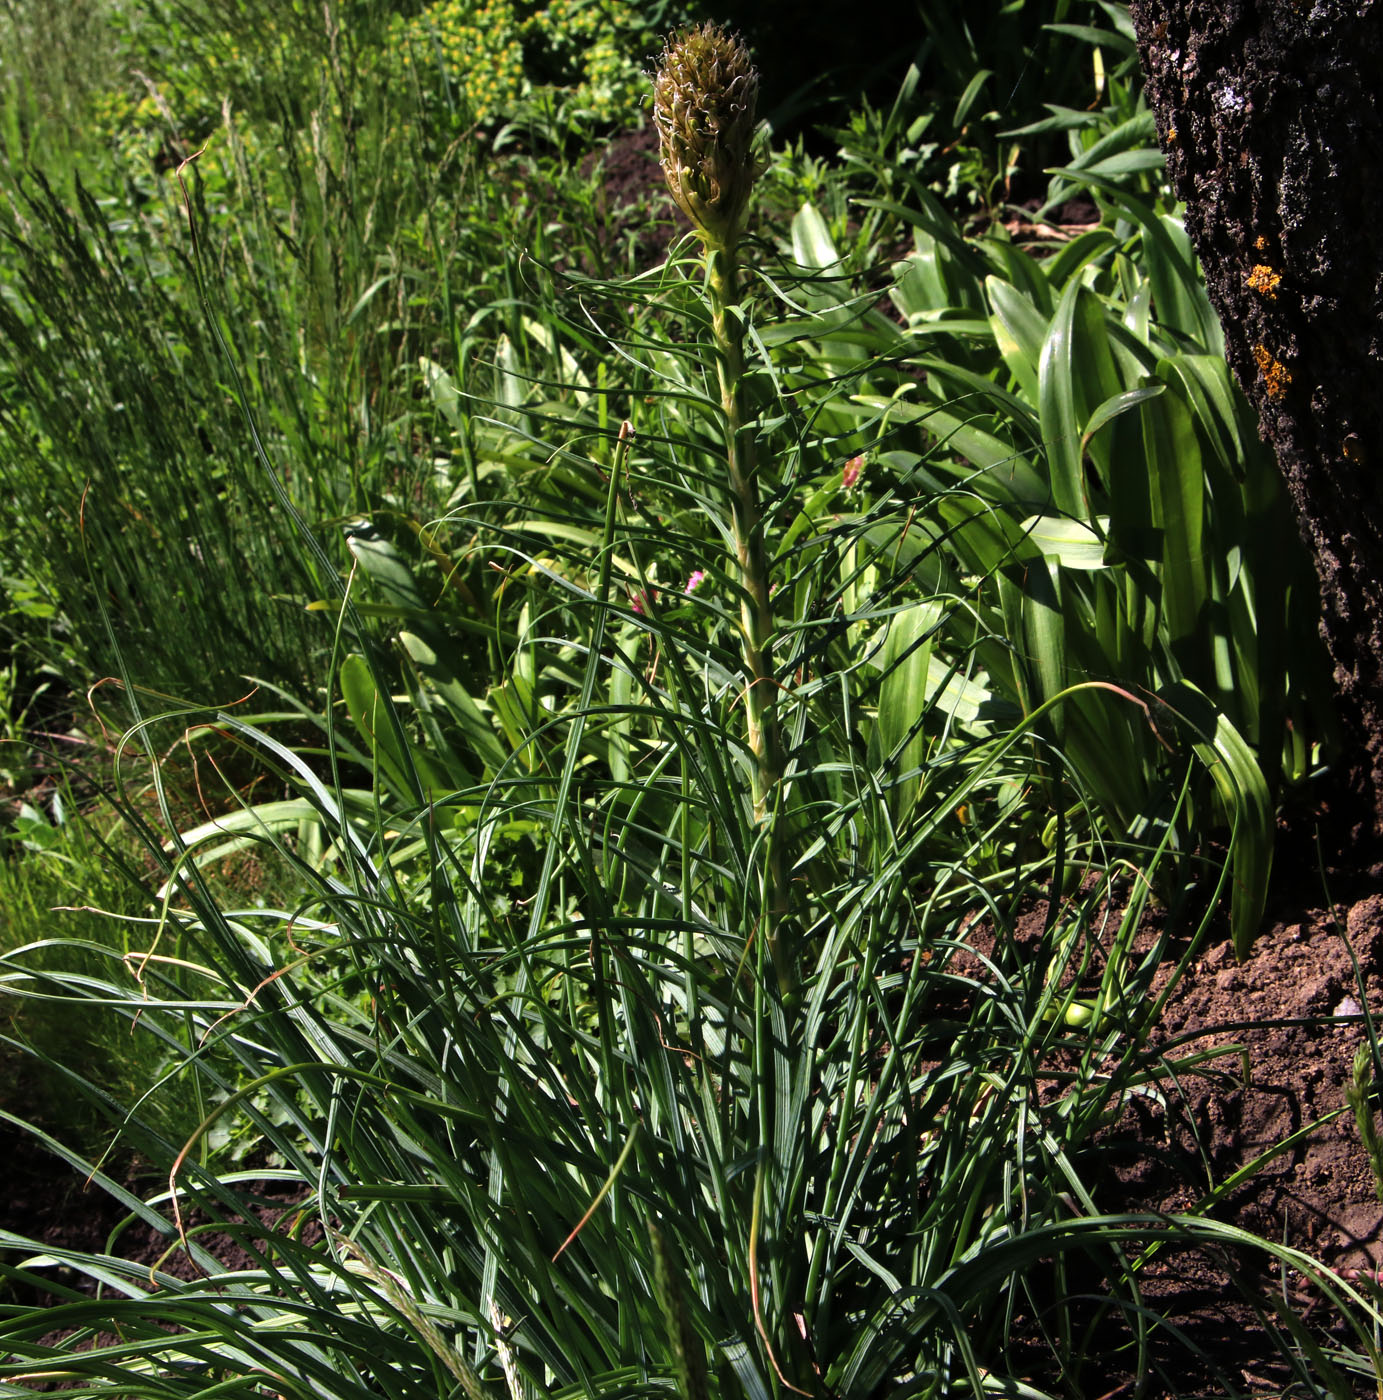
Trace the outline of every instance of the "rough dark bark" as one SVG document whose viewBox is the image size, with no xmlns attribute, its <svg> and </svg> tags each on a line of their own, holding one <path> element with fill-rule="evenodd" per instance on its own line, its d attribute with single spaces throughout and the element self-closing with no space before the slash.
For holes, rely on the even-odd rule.
<svg viewBox="0 0 1383 1400">
<path fill-rule="evenodd" d="M 1343 718 L 1351 738 L 1353 785 L 1371 804 L 1376 832 L 1383 834 L 1383 0 L 1132 0 L 1132 14 L 1169 175 L 1187 210 L 1187 227 L 1204 267 L 1210 296 L 1223 322 L 1229 363 L 1261 416 L 1263 432 L 1276 451 L 1320 579 L 1325 640 L 1335 663 Z"/>
</svg>

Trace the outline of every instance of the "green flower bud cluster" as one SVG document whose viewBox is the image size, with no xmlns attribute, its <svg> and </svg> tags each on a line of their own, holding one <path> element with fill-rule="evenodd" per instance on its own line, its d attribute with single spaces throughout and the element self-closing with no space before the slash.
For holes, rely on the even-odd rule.
<svg viewBox="0 0 1383 1400">
<path fill-rule="evenodd" d="M 742 233 L 753 186 L 763 167 L 755 147 L 755 112 L 760 77 L 742 40 L 709 22 L 688 31 L 666 46 L 654 79 L 654 118 L 659 137 L 661 163 L 672 198 L 691 220 L 710 248 L 731 248 Z"/>
</svg>

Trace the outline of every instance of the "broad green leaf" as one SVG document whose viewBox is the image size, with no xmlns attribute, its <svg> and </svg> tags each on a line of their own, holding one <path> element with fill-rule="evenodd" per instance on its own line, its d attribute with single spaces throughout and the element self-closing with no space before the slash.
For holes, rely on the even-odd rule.
<svg viewBox="0 0 1383 1400">
<path fill-rule="evenodd" d="M 1176 377 L 1207 442 L 1213 449 L 1224 469 L 1241 481 L 1245 473 L 1245 464 L 1250 451 L 1240 421 L 1246 417 L 1241 408 L 1242 400 L 1232 380 L 1228 366 L 1221 357 L 1204 355 L 1177 355 L 1165 361 L 1166 369 Z"/>
<path fill-rule="evenodd" d="M 952 308 L 979 310 L 983 305 L 979 284 L 967 265 L 955 258 L 946 244 L 924 229 L 917 229 L 914 236 L 915 250 L 893 269 L 895 282 L 889 296 L 906 318 L 924 317 Z"/>
<path fill-rule="evenodd" d="M 1147 345 L 1150 337 L 1151 307 L 1153 290 L 1151 280 L 1143 280 L 1127 303 L 1122 319 L 1123 324 L 1132 335 L 1143 345 Z"/>
<path fill-rule="evenodd" d="M 913 357 L 908 364 L 926 372 L 926 380 L 915 391 L 943 408 L 973 417 L 983 413 L 1002 415 L 1013 422 L 1002 426 L 1005 431 L 1036 438 L 1040 432 L 1039 422 L 1031 406 L 1020 397 L 999 386 L 989 375 L 979 373 L 946 357 L 930 355 Z M 983 335 L 987 348 L 992 336 L 990 325 L 986 321 L 975 323 Z"/>
<path fill-rule="evenodd" d="M 1086 173 L 1111 177 L 1161 169 L 1165 162 L 1161 152 L 1154 150 L 1140 150 L 1117 153 L 1100 161 L 1078 167 Z"/>
<path fill-rule="evenodd" d="M 1184 680 L 1164 688 L 1157 698 L 1194 733 L 1193 748 L 1209 771 L 1231 821 L 1230 859 L 1233 887 L 1231 898 L 1231 927 L 1234 949 L 1241 962 L 1247 957 L 1261 925 L 1273 855 L 1276 816 L 1267 783 L 1251 749 L 1227 718 L 1195 687 Z"/>
<path fill-rule="evenodd" d="M 527 400 L 532 388 L 532 380 L 523 373 L 520 359 L 508 334 L 499 336 L 495 351 L 493 396 L 499 408 L 498 415 L 505 421 L 527 429 L 528 419 L 519 412 Z"/>
<path fill-rule="evenodd" d="M 983 709 L 993 703 L 994 698 L 984 673 L 965 675 L 953 664 L 934 654 L 930 659 L 926 683 L 927 702 L 943 715 L 964 725 L 976 724 Z"/>
<path fill-rule="evenodd" d="M 532 683 L 520 673 L 514 672 L 500 685 L 489 688 L 486 698 L 497 719 L 510 748 L 529 771 L 536 771 L 542 757 L 535 744 L 530 741 L 536 722 Z"/>
<path fill-rule="evenodd" d="M 992 312 L 990 322 L 996 343 L 1006 364 L 1030 403 L 1038 403 L 1038 368 L 1048 328 L 1048 320 L 1026 295 L 992 275 L 986 280 L 985 289 Z"/>
<path fill-rule="evenodd" d="M 978 69 L 971 78 L 957 104 L 952 120 L 953 126 L 959 131 L 964 125 L 971 109 L 987 82 L 993 75 L 993 71 L 989 69 Z"/>
<path fill-rule="evenodd" d="M 859 402 L 886 409 L 885 417 L 917 422 L 936 438 L 940 446 L 965 458 L 977 470 L 963 474 L 964 483 L 978 493 L 994 500 L 1010 500 L 1037 505 L 1047 504 L 1050 493 L 1042 476 L 1032 467 L 1023 453 L 1015 450 L 1012 442 L 998 437 L 943 409 L 901 400 L 887 400 L 873 396 L 860 396 Z"/>
<path fill-rule="evenodd" d="M 1043 264 L 1043 269 L 1053 287 L 1064 290 L 1070 282 L 1078 277 L 1086 266 L 1120 247 L 1119 239 L 1108 228 L 1097 228 L 1077 236 Z"/>
<path fill-rule="evenodd" d="M 1101 119 L 1098 113 L 1080 109 L 1076 109 L 1052 103 L 1043 103 L 1051 115 L 1020 127 L 1007 129 L 997 134 L 1006 139 L 1030 135 L 1037 135 L 1088 128 L 1100 125 Z"/>
<path fill-rule="evenodd" d="M 359 565 L 363 575 L 370 579 L 387 604 L 414 612 L 427 612 L 430 604 L 418 587 L 411 568 L 402 554 L 370 524 L 362 522 L 351 527 L 347 537 L 347 546 Z"/>
<path fill-rule="evenodd" d="M 538 343 L 557 363 L 549 377 L 560 376 L 561 383 L 573 390 L 574 401 L 581 405 L 589 399 L 589 382 L 572 352 L 559 340 L 555 328 L 544 324 L 531 317 L 524 316 L 521 323 L 526 333 Z"/>
<path fill-rule="evenodd" d="M 631 773 L 631 749 L 632 719 L 628 713 L 612 714 L 607 723 L 608 759 L 612 779 L 616 784 L 629 781 Z M 625 710 L 632 706 L 634 681 L 628 665 L 617 663 L 610 668 L 609 683 L 609 702 L 614 710 Z M 634 644 L 633 629 L 626 628 L 622 648 L 626 655 L 632 652 Z"/>
<path fill-rule="evenodd" d="M 915 570 L 921 557 L 936 549 L 935 532 L 927 522 L 900 515 L 879 520 L 861 530 L 852 548 L 860 562 L 866 560 L 881 565 L 890 573 Z M 866 597 L 871 590 L 865 589 Z"/>
<path fill-rule="evenodd" d="M 1106 548 L 1103 536 L 1085 522 L 1064 517 L 1034 516 L 1024 521 L 1021 528 L 1029 541 L 1048 559 L 1066 568 L 1081 571 L 1101 570 L 1107 567 L 1105 556 Z M 1097 522 L 1103 531 L 1107 526 L 1107 519 Z"/>
<path fill-rule="evenodd" d="M 1223 335 L 1199 274 L 1190 241 L 1181 221 L 1170 215 L 1160 215 L 1144 200 L 1127 194 L 1109 177 L 1087 170 L 1066 169 L 1057 173 L 1076 176 L 1078 183 L 1088 184 L 1144 230 L 1144 257 L 1152 284 L 1159 322 L 1183 334 L 1201 349 L 1215 355 L 1223 355 Z"/>
<path fill-rule="evenodd" d="M 914 605 L 895 615 L 890 621 L 880 660 L 882 671 L 878 709 L 879 754 L 896 774 L 905 774 L 921 766 L 929 742 L 924 723 L 927 681 L 932 659 L 932 639 L 942 617 L 942 606 L 934 601 Z M 892 789 L 895 815 L 903 817 L 917 798 L 920 780 L 916 775 L 897 781 Z"/>
<path fill-rule="evenodd" d="M 515 532 L 526 532 L 571 542 L 593 551 L 600 545 L 601 533 L 598 528 L 579 527 L 564 521 L 535 518 L 515 520 L 509 528 Z M 626 564 L 626 571 L 634 572 L 632 565 Z"/>
<path fill-rule="evenodd" d="M 815 207 L 805 203 L 793 219 L 791 229 L 793 258 L 799 266 L 820 271 L 830 271 L 840 268 L 840 258 L 823 217 Z"/>
<path fill-rule="evenodd" d="M 358 653 L 344 657 L 340 670 L 340 683 L 347 710 L 358 733 L 364 741 L 379 774 L 400 793 L 409 792 L 403 749 L 383 707 L 389 702 L 382 700 L 368 661 Z"/>
<path fill-rule="evenodd" d="M 977 576 L 986 576 L 1010 564 L 1039 565 L 1041 556 L 1024 529 L 1007 510 L 990 504 L 976 496 L 953 492 L 936 504 L 937 514 L 947 527 L 945 538 L 964 569 Z"/>
<path fill-rule="evenodd" d="M 1114 419 L 1136 407 L 1147 399 L 1155 397 L 1165 392 L 1166 384 L 1156 383 L 1118 394 L 1100 404 L 1090 416 L 1086 424 L 1082 439 L 1083 446 L 1087 444 L 1101 428 Z"/>
<path fill-rule="evenodd" d="M 1061 585 L 1056 566 L 1043 560 L 1021 567 L 1012 565 L 998 573 L 999 594 L 1009 638 L 1017 643 L 1013 658 L 1013 668 L 1025 712 L 1030 712 L 1067 688 L 1065 620 L 1061 600 Z M 1049 722 L 1059 739 L 1065 725 L 1066 713 L 1060 706 L 1051 712 Z"/>
<path fill-rule="evenodd" d="M 1154 116 L 1150 110 L 1143 109 L 1103 135 L 1090 146 L 1081 148 L 1082 137 L 1074 132 L 1069 140 L 1078 150 L 1067 168 L 1054 172 L 1047 199 L 1037 216 L 1042 217 L 1072 195 L 1082 175 L 1114 182 L 1122 175 L 1160 167 L 1165 163 L 1158 147 Z"/>
<path fill-rule="evenodd" d="M 1143 403 L 1144 446 L 1154 527 L 1162 534 L 1161 578 L 1164 622 L 1171 648 L 1194 675 L 1199 671 L 1191 659 L 1203 649 L 1205 608 L 1209 591 L 1204 554 L 1205 478 L 1199 442 L 1189 411 L 1179 394 L 1169 393 Z M 1173 371 L 1165 361 L 1158 369 L 1163 379 Z"/>
<path fill-rule="evenodd" d="M 1128 56 L 1136 52 L 1136 47 L 1130 37 L 1093 26 L 1070 23 L 1050 23 L 1043 26 L 1044 30 L 1083 41 L 1097 47 L 1108 47 L 1123 56 Z M 1155 130 L 1148 139 L 1156 140 Z"/>
<path fill-rule="evenodd" d="M 1053 291 L 1040 262 L 1027 246 L 1016 245 L 1001 227 L 984 237 L 981 244 L 981 250 L 992 269 L 988 276 L 1008 286 L 1032 302 L 1044 319 L 1049 319 L 1054 309 Z"/>
<path fill-rule="evenodd" d="M 907 204 L 887 200 L 861 199 L 855 202 L 861 208 L 876 209 L 897 217 L 945 244 L 957 257 L 972 261 L 974 254 L 955 218 L 940 200 L 919 182 L 910 184 Z"/>
<path fill-rule="evenodd" d="M 1045 340 L 1039 365 L 1039 404 L 1041 428 L 1048 461 L 1052 504 L 1061 512 L 1083 519 L 1089 516 L 1088 493 L 1083 464 L 1082 439 L 1086 418 L 1092 407 L 1117 394 L 1121 388 L 1109 346 L 1102 305 L 1077 281 L 1067 284 Z"/>
<path fill-rule="evenodd" d="M 348 712 L 357 730 L 368 746 L 379 775 L 406 800 L 416 795 L 420 787 L 428 795 L 455 789 L 446 770 L 430 755 L 412 747 L 403 736 L 391 700 L 379 690 L 372 667 L 363 655 L 353 653 L 344 658 L 340 670 L 340 684 Z"/>
<path fill-rule="evenodd" d="M 419 362 L 425 384 L 436 406 L 454 429 L 459 432 L 463 429 L 466 420 L 461 408 L 461 399 L 453 378 L 443 367 L 426 357 L 420 357 Z"/>
<path fill-rule="evenodd" d="M 822 365 L 840 373 L 866 359 L 877 350 L 881 329 L 866 306 L 853 300 L 853 288 L 845 281 L 841 262 L 822 214 L 812 206 L 805 203 L 792 222 L 792 253 L 798 264 L 819 274 L 793 294 L 815 314 L 810 321 L 797 323 L 792 330 L 793 338 L 812 338 L 819 342 Z M 884 332 L 890 337 L 898 333 L 889 325 Z"/>
<path fill-rule="evenodd" d="M 495 732 L 493 724 L 453 671 L 429 642 L 414 633 L 402 632 L 400 641 L 413 664 L 426 682 L 432 695 L 444 705 L 470 748 L 489 772 L 493 774 L 503 765 L 507 755 Z"/>
<path fill-rule="evenodd" d="M 262 844 L 266 838 L 299 831 L 322 822 L 323 812 L 317 804 L 305 797 L 259 804 L 234 811 L 181 833 L 179 839 L 199 867 L 207 867 Z M 364 789 L 340 789 L 337 793 L 341 803 L 341 811 L 347 818 L 362 822 L 370 821 L 377 813 L 378 795 Z"/>
</svg>

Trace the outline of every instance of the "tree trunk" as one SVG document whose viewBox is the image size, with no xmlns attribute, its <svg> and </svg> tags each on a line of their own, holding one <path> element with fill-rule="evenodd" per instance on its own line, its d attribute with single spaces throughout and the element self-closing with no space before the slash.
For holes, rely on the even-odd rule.
<svg viewBox="0 0 1383 1400">
<path fill-rule="evenodd" d="M 1321 588 L 1324 636 L 1336 669 L 1353 789 L 1368 801 L 1376 833 L 1383 834 L 1383 3 L 1378 0 L 1132 0 L 1132 17 L 1170 178 L 1187 211 L 1187 227 L 1205 271 L 1209 294 L 1223 322 L 1228 361 L 1260 415 L 1263 433 L 1274 448 L 1315 560 Z"/>
</svg>

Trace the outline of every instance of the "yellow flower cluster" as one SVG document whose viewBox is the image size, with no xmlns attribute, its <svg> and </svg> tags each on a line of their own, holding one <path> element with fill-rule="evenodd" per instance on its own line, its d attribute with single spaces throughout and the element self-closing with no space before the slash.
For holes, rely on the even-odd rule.
<svg viewBox="0 0 1383 1400">
<path fill-rule="evenodd" d="M 601 118 L 613 118 L 634 108 L 645 84 L 638 57 L 654 39 L 644 33 L 636 7 L 625 0 L 609 0 L 597 6 L 586 0 L 553 0 L 536 8 L 523 0 L 436 0 L 414 18 L 393 21 L 387 48 L 393 60 L 410 69 L 428 87 L 442 76 L 468 109 L 468 119 L 488 119 L 533 90 L 524 66 L 524 49 L 537 56 L 544 70 L 571 74 L 572 86 L 561 89 L 573 96 L 579 106 Z"/>
<path fill-rule="evenodd" d="M 162 78 L 148 86 L 132 86 L 109 89 L 95 96 L 92 103 L 92 126 L 126 159 L 140 162 L 147 161 L 173 137 L 187 144 L 220 126 L 220 105 L 218 100 L 199 86 L 178 87 Z"/>
<path fill-rule="evenodd" d="M 641 97 L 647 81 L 636 56 L 647 50 L 658 36 L 644 31 L 637 7 L 622 0 L 611 0 L 596 6 L 588 0 L 548 0 L 525 24 L 525 36 L 537 47 L 562 59 L 581 76 L 572 93 L 580 105 L 601 118 L 611 118 L 631 109 Z"/>
<path fill-rule="evenodd" d="M 412 19 L 394 21 L 388 48 L 425 80 L 441 68 L 447 81 L 470 109 L 470 117 L 484 119 L 494 115 L 525 90 L 520 25 L 512 0 L 438 0 Z"/>
<path fill-rule="evenodd" d="M 133 122 L 135 113 L 140 106 L 128 91 L 121 89 L 111 89 L 96 94 L 92 101 L 92 120 L 97 129 L 104 132 L 112 133 L 121 128 L 127 127 Z"/>
</svg>

